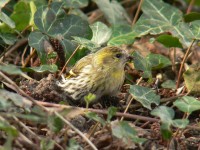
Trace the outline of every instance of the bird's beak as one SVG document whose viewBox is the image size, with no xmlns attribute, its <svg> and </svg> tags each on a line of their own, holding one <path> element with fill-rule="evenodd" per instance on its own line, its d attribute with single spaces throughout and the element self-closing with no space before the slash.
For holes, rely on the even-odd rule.
<svg viewBox="0 0 200 150">
<path fill-rule="evenodd" d="M 127 61 L 130 62 L 133 60 L 133 56 L 128 55 L 127 57 Z"/>
</svg>

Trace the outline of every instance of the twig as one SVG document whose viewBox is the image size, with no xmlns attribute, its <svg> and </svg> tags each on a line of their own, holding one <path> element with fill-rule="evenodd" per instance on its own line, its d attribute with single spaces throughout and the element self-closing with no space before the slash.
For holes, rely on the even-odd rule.
<svg viewBox="0 0 200 150">
<path fill-rule="evenodd" d="M 195 38 L 191 43 L 187 50 L 181 63 L 180 69 L 179 70 L 177 82 L 176 87 L 177 90 L 178 88 L 180 83 L 180 79 L 182 74 L 183 67 L 188 55 L 190 50 L 192 46 L 195 41 Z"/>
<path fill-rule="evenodd" d="M 60 77 L 64 71 L 67 65 L 71 59 L 75 54 L 78 50 L 80 46 L 79 44 L 77 47 L 71 55 L 65 64 L 60 73 L 59 76 Z"/>
<path fill-rule="evenodd" d="M 187 14 L 191 12 L 193 4 L 194 4 L 195 0 L 191 0 L 187 10 L 186 13 Z"/>
<path fill-rule="evenodd" d="M 69 126 L 71 127 L 69 128 L 71 128 L 77 133 L 90 145 L 93 150 L 97 150 L 96 146 L 86 137 L 83 133 L 74 126 L 67 120 L 57 112 L 54 112 L 54 114 L 58 117 Z"/>
<path fill-rule="evenodd" d="M 41 110 L 45 110 L 43 111 L 48 112 L 48 109 L 46 108 L 42 105 L 36 102 L 36 100 L 35 100 L 27 94 L 16 85 L 15 82 L 14 82 L 8 77 L 0 71 L 0 76 L 4 78 L 7 82 L 11 84 L 11 87 L 12 85 L 14 90 L 15 88 L 15 91 L 26 97 L 31 101 L 34 102 L 32 103 L 40 107 L 41 108 L 43 109 Z"/>
<path fill-rule="evenodd" d="M 2 58 L 9 56 L 10 54 L 11 53 L 16 50 L 21 46 L 28 42 L 28 39 L 26 38 L 19 40 L 16 44 L 6 51 L 0 55 L 0 62 L 4 59 Z"/>
<path fill-rule="evenodd" d="M 101 114 L 108 115 L 108 111 L 106 110 L 95 109 L 89 108 L 88 109 L 84 108 L 76 107 L 72 106 L 68 106 L 64 105 L 51 103 L 39 101 L 35 101 L 39 104 L 47 107 L 55 107 L 59 108 L 59 111 L 62 107 L 63 109 L 65 108 L 70 109 L 68 108 L 75 109 L 79 109 L 85 112 L 88 112 L 89 111 Z M 141 115 L 136 115 L 125 113 L 123 113 L 117 112 L 115 116 L 127 118 L 132 119 L 137 119 L 146 121 L 155 122 L 159 121 L 159 119 L 152 118 L 148 117 L 140 116 Z"/>
<path fill-rule="evenodd" d="M 22 122 L 17 118 L 18 117 L 13 116 L 14 120 L 24 129 L 31 135 L 35 138 L 40 140 L 42 139 L 31 130 Z"/>
<path fill-rule="evenodd" d="M 26 67 L 28 63 L 35 54 L 36 52 L 35 48 L 27 58 L 25 61 L 25 62 L 22 66 L 22 67 Z"/>
<path fill-rule="evenodd" d="M 130 106 L 134 98 L 133 95 L 129 102 L 124 112 L 124 114 L 127 113 L 128 109 Z M 138 85 L 141 81 L 143 78 L 141 77 L 138 81 L 136 85 Z M 124 118 L 123 116 L 121 119 L 121 122 Z"/>
<path fill-rule="evenodd" d="M 35 149 L 37 148 L 37 146 L 25 136 L 20 132 L 19 133 L 19 139 L 24 140 L 22 141 L 30 146 L 28 147 L 31 147 Z M 6 119 L 1 116 L 0 117 L 1 122 L 6 122 Z M 12 125 L 9 126 L 14 127 L 12 128 L 16 129 L 16 127 Z"/>
<path fill-rule="evenodd" d="M 143 1 L 144 0 L 140 0 L 139 5 L 134 18 L 134 19 L 132 23 L 132 27 L 136 22 L 136 21 L 138 18 L 139 12 L 140 12 Z"/>
<path fill-rule="evenodd" d="M 27 45 L 24 49 L 24 50 L 21 57 L 22 57 L 21 62 L 22 66 L 24 66 L 24 61 L 25 59 L 24 58 L 28 47 Z"/>
</svg>

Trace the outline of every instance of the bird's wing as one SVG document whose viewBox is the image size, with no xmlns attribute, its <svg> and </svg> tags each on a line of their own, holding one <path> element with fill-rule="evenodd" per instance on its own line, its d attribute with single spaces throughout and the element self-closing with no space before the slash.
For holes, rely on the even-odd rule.
<svg viewBox="0 0 200 150">
<path fill-rule="evenodd" d="M 92 63 L 92 59 L 94 54 L 90 54 L 86 56 L 79 60 L 70 71 L 71 72 L 69 72 L 71 76 L 76 76 L 80 73 L 84 66 L 90 65 Z"/>
</svg>

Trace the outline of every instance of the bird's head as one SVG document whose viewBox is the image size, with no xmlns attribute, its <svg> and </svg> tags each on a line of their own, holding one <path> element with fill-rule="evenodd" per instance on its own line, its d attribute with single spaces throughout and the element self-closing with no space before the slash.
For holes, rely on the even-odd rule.
<svg viewBox="0 0 200 150">
<path fill-rule="evenodd" d="M 94 62 L 95 60 L 96 65 L 101 65 L 107 67 L 112 67 L 117 68 L 121 69 L 119 68 L 124 68 L 124 67 L 126 63 L 127 62 L 131 60 L 133 58 L 127 53 L 128 52 L 120 48 L 112 46 L 109 47 L 107 47 L 103 48 L 95 53 L 94 58 Z"/>
</svg>

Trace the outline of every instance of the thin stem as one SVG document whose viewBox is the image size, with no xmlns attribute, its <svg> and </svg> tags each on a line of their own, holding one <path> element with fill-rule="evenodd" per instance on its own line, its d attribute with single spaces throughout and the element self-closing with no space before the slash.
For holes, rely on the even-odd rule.
<svg viewBox="0 0 200 150">
<path fill-rule="evenodd" d="M 61 71 L 59 75 L 59 78 L 61 76 L 65 69 L 67 65 L 71 59 L 75 54 L 78 50 L 80 46 L 79 44 L 76 49 L 74 51 L 66 62 Z"/>
<path fill-rule="evenodd" d="M 195 38 L 191 43 L 187 50 L 181 63 L 180 69 L 179 70 L 177 82 L 176 87 L 177 90 L 180 84 L 180 80 L 182 73 L 184 65 L 185 62 L 187 58 L 191 48 L 195 41 Z"/>
<path fill-rule="evenodd" d="M 20 40 L 14 45 L 15 46 L 9 47 L 9 49 L 4 52 L 0 55 L 0 61 L 2 61 L 4 57 L 5 57 L 9 56 L 12 52 L 16 50 L 21 46 L 28 42 L 28 40 L 29 39 L 25 38 Z"/>
<path fill-rule="evenodd" d="M 31 102 L 34 102 L 32 103 L 40 107 L 41 108 L 43 109 L 41 110 L 45 110 L 43 111 L 48 112 L 48 109 L 46 108 L 42 105 L 38 103 L 37 102 L 36 100 L 31 97 L 18 87 L 15 83 L 16 82 L 14 82 L 8 77 L 3 73 L 0 71 L 0 76 L 6 80 L 6 81 L 12 85 L 9 86 L 12 86 L 12 90 L 13 89 L 17 92 L 23 96 L 27 97 Z"/>
<path fill-rule="evenodd" d="M 93 150 L 97 150 L 96 146 L 86 137 L 83 133 L 74 126 L 67 120 L 57 112 L 54 112 L 54 114 L 58 117 L 64 122 L 78 134 L 90 145 Z"/>
<path fill-rule="evenodd" d="M 34 49 L 25 61 L 22 66 L 22 67 L 26 67 L 28 64 L 28 63 L 31 59 L 36 53 L 36 50 Z"/>
<path fill-rule="evenodd" d="M 70 106 L 58 104 L 51 103 L 39 101 L 36 102 L 39 103 L 41 105 L 48 107 L 54 107 L 58 109 L 59 110 L 66 108 L 69 109 L 77 109 L 84 112 L 88 112 L 89 111 L 105 115 L 108 115 L 108 111 L 104 110 L 97 109 L 87 108 L 89 109 L 83 108 Z M 115 116 L 120 117 L 122 117 L 132 119 L 137 119 L 147 121 L 153 122 L 157 122 L 160 120 L 158 119 L 147 117 L 142 116 L 138 115 L 128 114 L 129 113 L 124 114 L 124 113 L 117 112 Z"/>
<path fill-rule="evenodd" d="M 191 0 L 187 10 L 186 13 L 187 14 L 191 12 L 193 4 L 194 4 L 195 0 Z"/>
<path fill-rule="evenodd" d="M 137 19 L 138 19 L 139 13 L 140 12 L 143 1 L 144 0 L 140 0 L 138 8 L 135 15 L 134 19 L 132 23 L 132 26 L 135 24 Z"/>
<path fill-rule="evenodd" d="M 124 112 L 124 114 L 127 113 L 128 109 L 130 106 L 134 98 L 133 95 L 129 102 Z M 141 77 L 138 81 L 136 85 L 138 85 L 141 81 L 143 78 Z M 121 119 L 121 122 L 124 118 L 123 116 Z"/>
</svg>

